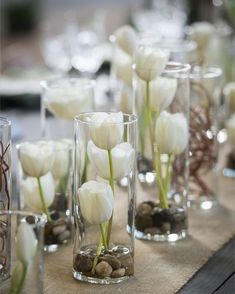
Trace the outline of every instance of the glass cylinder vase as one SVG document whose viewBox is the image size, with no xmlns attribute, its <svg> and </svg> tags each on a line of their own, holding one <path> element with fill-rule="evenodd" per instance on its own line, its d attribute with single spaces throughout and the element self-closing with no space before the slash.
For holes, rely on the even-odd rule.
<svg viewBox="0 0 235 294">
<path fill-rule="evenodd" d="M 187 232 L 187 213 L 186 209 L 187 203 L 188 157 L 188 122 L 189 100 L 189 76 L 190 66 L 177 63 L 170 62 L 166 66 L 161 75 L 154 75 L 155 71 L 147 68 L 142 68 L 136 64 L 133 66 L 135 74 L 134 79 L 136 113 L 138 114 L 139 132 L 138 178 L 144 189 L 145 193 L 138 195 L 137 206 L 135 217 L 135 235 L 137 238 L 157 241 L 174 241 L 184 238 Z M 147 186 L 152 186 L 151 191 L 147 192 Z"/>
<path fill-rule="evenodd" d="M 216 180 L 217 174 L 218 144 L 217 138 L 218 128 L 218 111 L 221 97 L 222 75 L 222 70 L 219 68 L 212 68 L 194 67 L 191 72 L 190 77 L 191 96 L 190 101 L 190 139 L 189 143 L 190 159 L 190 163 L 189 168 L 190 172 L 189 189 L 189 194 L 188 198 L 190 206 L 194 206 L 203 209 L 210 209 L 217 202 L 216 198 L 218 189 Z"/>
<path fill-rule="evenodd" d="M 120 113 L 112 113 L 101 112 L 97 113 L 87 113 L 77 116 L 75 120 L 75 139 L 76 145 L 75 152 L 76 156 L 75 171 L 75 210 L 75 233 L 73 267 L 73 275 L 75 279 L 92 283 L 105 284 L 110 284 L 122 282 L 134 274 L 134 238 L 133 231 L 135 200 L 135 184 L 136 132 L 137 120 L 135 116 Z M 117 184 L 118 179 L 126 177 L 128 184 L 126 189 L 120 188 Z M 127 233 L 126 229 L 128 222 L 132 229 L 130 234 Z"/>
<path fill-rule="evenodd" d="M 42 136 L 49 139 L 73 138 L 73 120 L 75 116 L 82 112 L 94 110 L 94 93 L 95 83 L 93 80 L 80 78 L 63 78 L 54 80 L 41 82 L 42 91 L 41 100 L 41 118 Z"/>
<path fill-rule="evenodd" d="M 235 82 L 230 82 L 225 86 L 223 91 L 224 97 L 225 107 L 225 111 L 224 124 L 226 129 L 226 133 L 225 138 L 228 138 L 227 139 L 224 145 L 224 153 L 225 161 L 223 167 L 223 175 L 230 178 L 235 178 Z"/>
<path fill-rule="evenodd" d="M 0 117 L 0 211 L 7 210 L 11 209 L 11 122 L 6 119 L 7 118 Z M 4 252 L 10 245 L 10 233 L 11 235 L 10 226 L 10 218 L 6 218 L 1 224 L 0 231 L 0 280 L 7 278 L 10 274 L 10 261 L 8 255 L 5 255 Z"/>
<path fill-rule="evenodd" d="M 15 293 L 24 294 L 28 293 L 43 294 L 43 234 L 45 222 L 45 218 L 42 216 L 27 212 L 6 210 L 8 211 L 0 211 L 0 229 L 1 233 L 6 233 L 5 225 L 6 220 L 10 220 L 10 243 L 1 253 L 2 256 L 9 258 L 11 267 L 10 276 L 7 275 L 7 279 L 3 280 L 0 280 L 0 293 Z M 2 267 L 0 271 L 2 274 Z"/>
<path fill-rule="evenodd" d="M 71 218 L 72 196 L 72 183 L 73 167 L 72 156 L 73 150 L 70 140 L 65 140 L 53 141 L 41 141 L 23 142 L 17 146 L 20 165 L 19 172 L 20 205 L 21 209 L 28 210 L 36 212 L 45 213 L 47 217 L 47 222 L 45 226 L 44 249 L 49 252 L 56 251 L 60 245 L 68 243 L 71 238 Z"/>
</svg>

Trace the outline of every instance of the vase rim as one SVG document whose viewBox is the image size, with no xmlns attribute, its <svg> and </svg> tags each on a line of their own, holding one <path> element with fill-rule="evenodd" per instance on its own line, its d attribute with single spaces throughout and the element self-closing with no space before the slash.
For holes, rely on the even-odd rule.
<svg viewBox="0 0 235 294">
<path fill-rule="evenodd" d="M 210 79 L 217 78 L 223 75 L 223 71 L 221 68 L 217 67 L 207 67 L 199 66 L 195 66 L 191 68 L 190 77 L 190 79 Z"/>
<path fill-rule="evenodd" d="M 117 114 L 120 112 L 104 111 L 95 111 L 93 112 L 85 112 L 81 113 L 74 117 L 74 122 L 77 122 L 89 125 L 96 124 L 98 123 L 85 120 L 95 114 Z M 130 125 L 136 123 L 138 119 L 136 115 L 132 114 L 122 113 L 125 120 L 126 117 L 128 120 L 129 121 L 117 122 L 108 122 L 104 124 L 121 125 Z"/>
<path fill-rule="evenodd" d="M 61 78 L 57 78 L 46 80 L 41 81 L 40 84 L 43 89 L 54 88 L 66 87 L 71 87 L 75 86 L 77 87 L 81 87 L 85 89 L 94 88 L 95 84 L 96 84 L 95 80 L 87 78 L 68 77 L 59 77 Z"/>
<path fill-rule="evenodd" d="M 4 117 L 1 117 L 0 115 L 0 127 L 4 127 L 11 126 L 11 121 Z"/>
<path fill-rule="evenodd" d="M 47 221 L 46 215 L 44 214 L 40 214 L 32 212 L 20 210 L 1 210 L 0 212 L 0 216 L 7 215 L 23 216 L 30 216 L 34 217 L 37 221 L 36 224 L 42 226 L 42 225 L 44 226 Z"/>
</svg>

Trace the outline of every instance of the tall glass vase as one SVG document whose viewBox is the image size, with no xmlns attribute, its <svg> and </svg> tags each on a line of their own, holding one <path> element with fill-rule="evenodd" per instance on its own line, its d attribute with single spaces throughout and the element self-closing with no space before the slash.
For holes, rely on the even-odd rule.
<svg viewBox="0 0 235 294">
<path fill-rule="evenodd" d="M 4 224 L 8 219 L 10 223 L 9 237 L 10 241 L 6 249 L 0 254 L 5 254 L 9 258 L 11 266 L 10 275 L 7 275 L 8 279 L 4 280 L 0 280 L 0 292 L 3 294 L 7 293 L 14 294 L 12 293 L 23 294 L 30 293 L 43 294 L 43 273 L 44 269 L 43 264 L 43 234 L 45 222 L 44 216 L 22 211 L 16 211 L 8 210 L 6 211 L 0 211 L 0 229 L 4 228 Z M 2 274 L 4 269 L 0 268 Z"/>
<path fill-rule="evenodd" d="M 168 63 L 161 74 L 150 81 L 149 78 L 152 74 L 148 69 L 142 68 L 138 68 L 135 63 L 134 68 L 135 74 L 134 79 L 136 113 L 138 114 L 139 132 L 139 136 L 138 177 L 144 189 L 148 184 L 152 186 L 151 192 L 146 192 L 142 195 L 138 195 L 136 215 L 135 216 L 135 235 L 137 238 L 157 241 L 175 241 L 185 237 L 187 232 L 187 191 L 188 169 L 188 122 L 189 100 L 189 76 L 190 66 L 177 63 Z"/>
<path fill-rule="evenodd" d="M 231 178 L 235 178 L 235 82 L 232 82 L 227 84 L 223 90 L 224 97 L 225 103 L 225 117 L 224 121 L 226 129 L 227 137 L 227 139 L 224 148 L 224 152 L 225 160 L 223 168 L 223 176 Z"/>
<path fill-rule="evenodd" d="M 217 201 L 217 170 L 218 148 L 217 134 L 218 132 L 218 111 L 221 97 L 222 75 L 222 70 L 219 68 L 212 68 L 194 67 L 191 72 L 190 77 L 191 96 L 190 103 L 190 139 L 189 143 L 190 159 L 190 163 L 189 168 L 190 172 L 189 189 L 189 194 L 188 198 L 190 206 L 195 206 L 204 209 L 210 209 Z"/>
<path fill-rule="evenodd" d="M 119 113 L 84 113 L 75 118 L 75 139 L 76 145 L 75 152 L 76 156 L 75 171 L 75 196 L 74 194 L 75 231 L 73 269 L 73 275 L 75 279 L 92 283 L 103 284 L 110 284 L 122 282 L 134 274 L 134 233 L 135 185 L 136 133 L 137 121 L 136 116 Z M 120 188 L 117 184 L 118 179 L 126 177 L 128 184 L 126 189 Z M 128 222 L 131 229 L 131 234 L 127 233 L 126 229 Z"/>
<path fill-rule="evenodd" d="M 0 116 L 0 211 L 7 210 L 11 209 L 11 122 L 4 118 Z M 9 277 L 10 271 L 10 256 L 5 253 L 7 249 L 10 245 L 10 218 L 5 218 L 2 222 L 0 228 L 0 281 L 5 279 Z"/>
</svg>

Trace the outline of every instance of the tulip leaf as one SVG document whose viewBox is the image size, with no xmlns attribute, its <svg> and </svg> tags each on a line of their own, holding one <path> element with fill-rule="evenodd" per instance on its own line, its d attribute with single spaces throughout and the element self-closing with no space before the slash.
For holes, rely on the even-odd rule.
<svg viewBox="0 0 235 294">
<path fill-rule="evenodd" d="M 11 280 L 11 284 L 9 294 L 19 294 L 22 292 L 25 281 L 26 276 L 27 272 L 27 267 L 22 263 L 18 261 L 16 264 L 15 268 L 14 268 Z"/>
</svg>

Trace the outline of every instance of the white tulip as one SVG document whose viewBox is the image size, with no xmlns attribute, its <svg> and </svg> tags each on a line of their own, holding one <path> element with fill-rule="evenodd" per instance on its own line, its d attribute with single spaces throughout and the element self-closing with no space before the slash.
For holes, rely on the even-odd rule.
<svg viewBox="0 0 235 294">
<path fill-rule="evenodd" d="M 235 82 L 231 82 L 227 84 L 224 89 L 225 101 L 226 104 L 230 111 L 235 112 Z"/>
<path fill-rule="evenodd" d="M 48 109 L 52 113 L 57 117 L 67 120 L 73 120 L 75 116 L 82 112 L 91 111 L 93 107 L 93 90 L 86 85 L 88 80 L 80 80 L 78 84 L 72 85 L 65 83 L 64 88 L 62 84 L 57 87 L 53 87 L 47 90 L 47 92 L 44 97 L 43 102 Z"/>
<path fill-rule="evenodd" d="M 187 121 L 184 115 L 180 113 L 171 114 L 165 111 L 163 111 L 160 115 L 157 121 L 156 132 L 156 140 L 157 144 L 160 149 L 161 154 L 170 154 L 175 155 L 179 154 L 185 150 L 187 146 L 188 142 L 188 126 Z"/>
<path fill-rule="evenodd" d="M 34 177 L 38 178 L 44 175 L 50 171 L 51 170 L 54 159 L 54 145 L 50 142 L 43 141 L 39 141 L 34 143 L 28 142 L 21 143 L 18 148 L 19 153 L 19 157 L 21 164 L 23 170 L 26 175 L 30 177 Z"/>
<path fill-rule="evenodd" d="M 116 30 L 115 34 L 117 45 L 125 52 L 130 55 L 132 55 L 137 44 L 138 37 L 136 31 L 131 27 L 127 25 L 125 25 Z"/>
<path fill-rule="evenodd" d="M 61 140 L 62 141 L 56 141 L 55 144 L 55 156 L 51 171 L 55 179 L 59 179 L 63 177 L 68 173 L 70 161 L 71 154 L 70 153 L 72 150 L 72 146 L 68 143 Z"/>
<path fill-rule="evenodd" d="M 131 86 L 132 86 L 132 60 L 130 56 L 124 53 L 119 50 L 116 55 L 115 58 L 114 63 L 114 67 L 116 75 L 117 78 L 125 83 L 126 85 Z"/>
<path fill-rule="evenodd" d="M 169 52 L 149 46 L 141 45 L 135 50 L 134 55 L 135 70 L 139 78 L 147 82 L 153 80 L 156 76 L 160 75 L 166 66 L 167 63 L 169 59 Z"/>
<path fill-rule="evenodd" d="M 30 264 L 36 253 L 37 247 L 38 242 L 34 232 L 32 226 L 25 222 L 21 222 L 18 228 L 16 236 L 16 253 L 18 260 L 22 262 L 26 267 Z"/>
<path fill-rule="evenodd" d="M 191 25 L 190 31 L 190 35 L 191 39 L 195 41 L 197 43 L 199 51 L 200 50 L 204 50 L 207 46 L 209 41 L 215 32 L 214 26 L 208 22 L 195 22 L 195 23 Z"/>
<path fill-rule="evenodd" d="M 228 120 L 226 124 L 228 139 L 230 143 L 234 148 L 235 146 L 235 114 L 233 114 L 229 120 Z"/>
<path fill-rule="evenodd" d="M 152 111 L 156 111 L 160 113 L 160 112 L 168 107 L 171 103 L 175 95 L 177 87 L 177 81 L 176 79 L 160 77 L 158 77 L 150 83 L 150 107 Z"/>
<path fill-rule="evenodd" d="M 125 142 L 117 145 L 112 149 L 113 174 L 114 179 L 122 178 L 128 175 L 133 168 L 134 162 L 135 154 L 134 150 L 130 144 Z M 90 161 L 92 165 L 95 169 L 98 175 L 105 179 L 110 179 L 110 172 L 108 155 L 108 151 L 98 148 L 92 141 L 88 141 L 87 152 Z"/>
<path fill-rule="evenodd" d="M 113 210 L 113 193 L 111 187 L 107 184 L 102 182 L 92 181 L 88 181 L 81 186 L 78 190 L 78 194 L 80 205 L 82 215 L 87 222 L 91 224 L 101 224 L 109 220 L 112 214 Z"/>
<path fill-rule="evenodd" d="M 89 122 L 90 124 L 90 131 L 91 137 L 95 145 L 102 149 L 110 150 L 111 149 L 121 142 L 123 135 L 124 130 L 123 121 L 123 116 L 122 112 L 114 113 L 103 113 L 99 112 L 101 113 L 95 113 L 91 118 Z"/>
<path fill-rule="evenodd" d="M 43 211 L 38 184 L 37 179 L 28 177 L 26 180 L 22 180 L 21 185 L 21 192 L 24 198 L 24 203 L 31 209 L 35 212 L 41 212 Z M 51 173 L 48 173 L 40 178 L 44 199 L 46 206 L 48 207 L 53 203 L 55 195 L 55 183 L 53 177 Z"/>
</svg>

